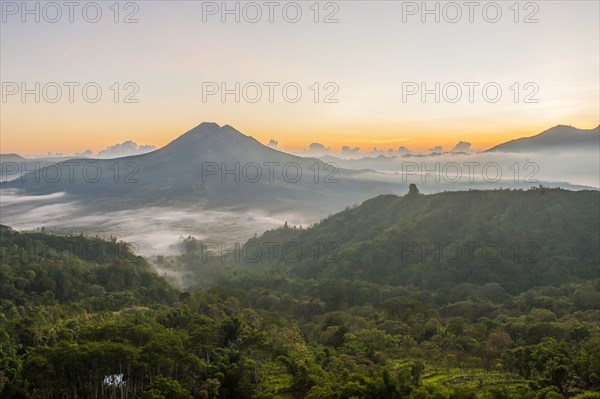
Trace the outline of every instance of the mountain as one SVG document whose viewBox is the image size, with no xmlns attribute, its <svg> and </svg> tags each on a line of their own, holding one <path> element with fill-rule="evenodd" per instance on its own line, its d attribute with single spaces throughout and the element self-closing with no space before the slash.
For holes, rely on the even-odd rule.
<svg viewBox="0 0 600 399">
<path fill-rule="evenodd" d="M 0 182 L 12 180 L 19 177 L 26 172 L 35 170 L 63 160 L 67 160 L 68 158 L 57 157 L 37 158 L 26 158 L 20 155 L 13 153 L 8 154 L 0 154 Z"/>
<path fill-rule="evenodd" d="M 529 152 L 551 151 L 555 152 L 563 150 L 586 150 L 595 149 L 600 150 L 600 126 L 593 129 L 585 130 L 563 125 L 558 125 L 539 134 L 534 136 L 512 140 L 489 149 L 485 152 L 506 152 L 510 153 Z"/>
<path fill-rule="evenodd" d="M 289 209 L 301 204 L 307 209 L 315 205 L 331 210 L 362 201 L 378 193 L 395 191 L 396 187 L 390 183 L 377 183 L 361 177 L 361 172 L 344 170 L 334 167 L 316 159 L 299 157 L 278 151 L 267 146 L 227 125 L 221 127 L 214 123 L 202 123 L 179 137 L 164 147 L 150 153 L 114 159 L 79 159 L 62 162 L 43 168 L 36 173 L 29 173 L 18 179 L 0 185 L 3 189 L 20 189 L 22 193 L 29 195 L 44 195 L 64 192 L 70 199 L 109 204 L 111 209 L 134 206 L 195 204 L 207 208 L 230 207 L 261 207 L 273 210 Z"/>
<path fill-rule="evenodd" d="M 439 289 L 460 284 L 499 284 L 508 292 L 520 292 L 537 285 L 554 284 L 600 277 L 600 191 L 571 191 L 539 187 L 531 190 L 502 190 L 447 192 L 432 195 L 408 194 L 404 196 L 382 195 L 366 201 L 358 207 L 340 212 L 307 229 L 282 228 L 270 231 L 247 243 L 248 248 L 267 248 L 268 243 L 278 242 L 275 253 L 252 263 L 250 267 L 256 270 L 257 264 L 277 270 L 287 270 L 299 277 L 310 279 L 337 279 L 362 280 L 378 284 L 413 285 L 422 289 Z M 292 245 L 300 255 L 289 262 L 290 256 L 281 252 Z"/>
<path fill-rule="evenodd" d="M 10 153 L 8 154 L 0 154 L 0 162 L 17 162 L 26 160 L 26 158 L 25 158 L 20 155 L 14 153 Z"/>
</svg>

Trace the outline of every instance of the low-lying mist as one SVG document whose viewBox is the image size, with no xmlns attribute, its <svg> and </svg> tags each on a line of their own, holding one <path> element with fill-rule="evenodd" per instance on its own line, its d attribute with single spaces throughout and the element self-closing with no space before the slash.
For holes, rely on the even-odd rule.
<svg viewBox="0 0 600 399">
<path fill-rule="evenodd" d="M 236 208 L 206 209 L 199 206 L 156 206 L 132 209 L 100 211 L 92 205 L 60 192 L 47 195 L 20 195 L 16 190 L 2 189 L 0 193 L 1 223 L 17 229 L 38 229 L 42 227 L 57 233 L 77 233 L 96 234 L 103 237 L 111 236 L 132 243 L 138 254 L 145 256 L 163 255 L 168 256 L 178 255 L 180 242 L 189 235 L 199 240 L 228 245 L 243 243 L 252 236 L 284 224 L 308 226 L 322 218 L 324 209 L 340 211 L 353 203 L 333 204 L 325 199 L 322 207 L 304 204 L 300 198 L 297 203 L 289 205 L 289 211 L 273 212 L 269 205 L 259 202 L 246 204 L 242 195 L 239 199 L 240 206 L 246 205 L 246 209 Z M 577 190 L 589 188 L 596 189 L 600 187 L 600 154 L 593 149 L 569 152 L 525 154 L 489 153 L 450 153 L 420 157 L 378 158 L 367 158 L 360 160 L 340 160 L 339 168 L 364 170 L 355 179 L 376 182 L 387 182 L 396 194 L 406 193 L 409 184 L 415 183 L 422 193 L 476 189 L 497 189 L 501 188 L 524 189 L 539 185 Z M 364 194 L 365 199 L 388 193 L 372 191 Z M 312 188 L 316 191 L 311 198 L 320 199 L 318 188 Z"/>
<path fill-rule="evenodd" d="M 255 234 L 260 234 L 266 230 L 282 226 L 286 221 L 291 225 L 306 225 L 315 221 L 292 212 L 272 214 L 259 210 L 207 210 L 199 208 L 178 209 L 166 207 L 153 207 L 98 213 L 78 201 L 62 201 L 65 197 L 57 193 L 45 196 L 21 196 L 13 191 L 0 190 L 2 208 L 0 223 L 18 230 L 32 230 L 44 228 L 50 232 L 98 235 L 102 237 L 112 236 L 132 244 L 137 254 L 144 256 L 161 255 L 177 255 L 180 241 L 189 236 L 198 239 L 226 245 L 244 242 Z"/>
<path fill-rule="evenodd" d="M 488 189 L 513 187 L 552 183 L 556 186 L 572 189 L 587 187 L 592 188 L 600 188 L 600 155 L 595 148 L 585 150 L 581 149 L 573 151 L 526 153 L 504 153 L 498 152 L 476 153 L 446 153 L 434 155 L 402 157 L 380 157 L 356 159 L 341 159 L 333 161 L 341 168 L 354 169 L 369 169 L 385 173 L 386 177 L 370 176 L 375 179 L 383 178 L 405 183 L 425 184 L 423 192 L 431 192 L 473 189 Z M 391 172 L 396 177 L 388 177 Z"/>
</svg>

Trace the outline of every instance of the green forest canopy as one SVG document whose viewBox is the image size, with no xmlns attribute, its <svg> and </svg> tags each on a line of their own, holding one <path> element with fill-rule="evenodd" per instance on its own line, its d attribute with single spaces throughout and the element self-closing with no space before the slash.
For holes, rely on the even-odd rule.
<svg viewBox="0 0 600 399">
<path fill-rule="evenodd" d="M 598 235 L 599 193 L 541 189 L 528 191 L 503 191 L 447 193 L 428 196 L 381 196 L 328 218 L 305 230 L 287 226 L 248 241 L 250 247 L 276 241 L 281 249 L 291 242 L 303 249 L 301 257 L 287 263 L 277 251 L 272 261 L 264 257 L 255 262 L 224 260 L 190 238 L 184 245 L 185 253 L 174 259 L 159 259 L 164 265 L 185 270 L 194 288 L 184 292 L 172 287 L 124 243 L 85 236 L 59 236 L 38 232 L 18 232 L 1 225 L 0 296 L 0 397 L 12 398 L 218 398 L 555 398 L 574 395 L 596 399 L 600 390 L 600 292 Z M 427 249 L 448 241 L 464 249 L 468 242 L 497 245 L 503 254 L 492 264 L 480 252 L 454 263 L 448 255 L 423 255 L 406 243 L 425 244 Z M 513 244 L 535 243 L 535 251 L 515 256 Z M 314 247 L 333 246 L 315 256 Z"/>
</svg>

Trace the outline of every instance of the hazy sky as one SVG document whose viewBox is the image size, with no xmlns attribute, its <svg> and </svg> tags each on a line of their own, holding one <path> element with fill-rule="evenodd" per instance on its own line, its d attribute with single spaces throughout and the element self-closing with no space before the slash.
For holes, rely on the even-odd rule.
<svg viewBox="0 0 600 399">
<path fill-rule="evenodd" d="M 231 125 L 265 143 L 274 137 L 283 149 L 298 150 L 315 141 L 337 150 L 343 145 L 358 146 L 365 150 L 403 146 L 418 150 L 441 144 L 448 149 L 461 139 L 471 142 L 475 148 L 486 148 L 502 141 L 539 132 L 560 123 L 583 128 L 594 128 L 600 123 L 600 1 L 474 2 L 468 7 L 465 2 L 427 2 L 427 9 L 439 9 L 439 23 L 435 14 L 423 14 L 422 2 L 383 1 L 291 2 L 227 2 L 228 9 L 238 8 L 239 23 L 234 14 L 223 14 L 222 2 L 182 1 L 141 1 L 120 3 L 116 17 L 114 2 L 78 3 L 72 10 L 73 23 L 64 2 L 27 2 L 31 11 L 38 7 L 40 22 L 35 21 L 36 15 L 24 13 L 22 2 L 2 1 L 0 61 L 2 87 L 0 151 L 34 155 L 51 151 L 70 153 L 91 149 L 95 151 L 125 140 L 161 146 L 204 120 Z M 221 90 L 222 83 L 235 92 L 235 83 L 240 82 L 240 103 L 235 103 L 235 94 L 208 95 L 207 88 Z M 433 92 L 421 101 L 422 84 Z M 92 103 L 97 86 L 103 91 L 98 102 Z M 36 103 L 35 82 L 39 82 L 40 103 Z M 440 102 L 435 102 L 436 81 L 439 85 Z M 21 98 L 23 87 L 34 92 Z M 137 103 L 123 102 L 128 93 Z M 303 93 L 294 104 L 297 86 Z M 259 86 L 263 95 L 253 104 Z M 327 94 L 338 103 L 323 102 Z M 128 15 L 139 22 L 123 23 Z M 72 104 L 69 100 L 69 84 L 73 91 Z M 103 14 L 96 18 L 97 3 Z M 61 87 L 61 97 L 57 98 L 56 86 Z M 263 16 L 254 23 L 259 9 Z M 81 88 L 87 84 L 87 98 Z M 274 101 L 268 101 L 271 87 Z M 457 87 L 463 95 L 457 100 Z"/>
</svg>

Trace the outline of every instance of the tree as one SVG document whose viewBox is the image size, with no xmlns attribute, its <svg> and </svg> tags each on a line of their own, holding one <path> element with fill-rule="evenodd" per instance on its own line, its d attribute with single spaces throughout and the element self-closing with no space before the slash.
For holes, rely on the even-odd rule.
<svg viewBox="0 0 600 399">
<path fill-rule="evenodd" d="M 415 195 L 419 194 L 419 191 L 416 185 L 417 184 L 411 183 L 409 186 L 409 190 L 408 194 L 411 195 Z"/>
<path fill-rule="evenodd" d="M 156 377 L 154 380 L 150 389 L 146 390 L 142 396 L 142 399 L 193 399 L 193 398 L 189 391 L 182 386 L 179 382 L 165 377 Z"/>
</svg>

